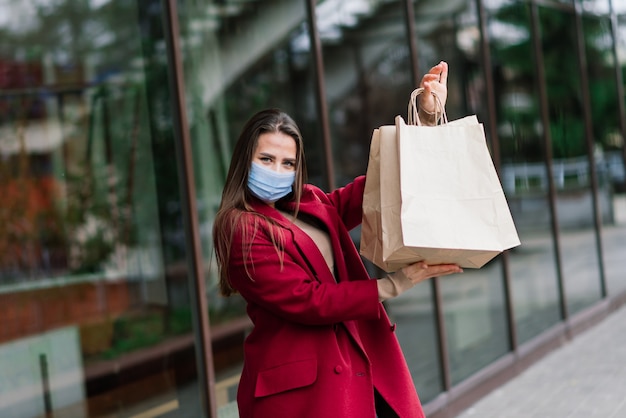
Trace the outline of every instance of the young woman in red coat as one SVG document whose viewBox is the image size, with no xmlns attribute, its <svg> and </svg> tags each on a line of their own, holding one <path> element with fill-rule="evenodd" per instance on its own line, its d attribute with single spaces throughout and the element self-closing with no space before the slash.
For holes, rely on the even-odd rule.
<svg viewBox="0 0 626 418">
<path fill-rule="evenodd" d="M 429 278 L 462 272 L 457 265 L 429 266 L 419 262 L 381 279 L 371 279 L 348 232 L 361 223 L 365 177 L 361 176 L 343 188 L 327 193 L 312 185 L 305 184 L 306 172 L 302 138 L 294 121 L 279 110 L 271 109 L 257 113 L 247 122 L 237 142 L 214 226 L 214 242 L 220 274 L 221 291 L 226 296 L 239 292 L 247 302 L 247 312 L 255 326 L 244 343 L 245 359 L 237 396 L 240 417 L 245 418 L 361 418 L 387 417 L 422 418 L 424 414 L 403 354 L 381 301 L 394 296 Z M 421 84 L 427 91 L 420 98 L 421 117 L 434 123 L 435 100 L 430 92 L 435 92 L 445 104 L 448 65 L 442 61 L 423 77 Z"/>
</svg>

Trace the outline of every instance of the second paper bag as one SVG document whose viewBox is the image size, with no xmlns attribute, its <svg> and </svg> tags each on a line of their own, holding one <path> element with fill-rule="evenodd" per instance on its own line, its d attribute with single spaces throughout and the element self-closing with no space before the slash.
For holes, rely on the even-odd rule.
<svg viewBox="0 0 626 418">
<path fill-rule="evenodd" d="M 380 168 L 381 219 L 383 254 L 386 270 L 391 271 L 421 260 L 429 264 L 454 263 L 467 268 L 479 268 L 503 251 L 516 246 L 520 243 L 505 197 L 486 144 L 483 126 L 472 116 L 438 126 L 406 125 L 402 117 L 397 116 L 395 122 L 395 142 L 381 133 L 380 142 Z"/>
</svg>

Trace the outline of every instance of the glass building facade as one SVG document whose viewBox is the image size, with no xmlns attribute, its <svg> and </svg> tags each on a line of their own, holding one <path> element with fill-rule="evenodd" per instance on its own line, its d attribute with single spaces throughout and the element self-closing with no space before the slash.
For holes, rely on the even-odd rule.
<svg viewBox="0 0 626 418">
<path fill-rule="evenodd" d="M 449 417 L 541 356 L 599 320 L 626 301 L 626 111 L 624 89 L 626 70 L 626 2 L 618 0 L 185 0 L 0 0 L 0 390 L 0 414 L 3 418 L 58 417 L 237 417 L 235 396 L 242 363 L 242 343 L 251 326 L 241 297 L 220 297 L 210 234 L 234 143 L 247 117 L 264 108 L 277 106 L 293 116 L 304 134 L 310 181 L 329 191 L 366 172 L 372 130 L 405 114 L 408 97 L 426 70 L 443 59 L 450 64 L 447 111 L 450 120 L 476 113 L 483 126 L 523 245 L 462 276 L 434 279 L 386 303 L 428 417 Z M 373 276 L 382 273 L 366 261 Z"/>
</svg>

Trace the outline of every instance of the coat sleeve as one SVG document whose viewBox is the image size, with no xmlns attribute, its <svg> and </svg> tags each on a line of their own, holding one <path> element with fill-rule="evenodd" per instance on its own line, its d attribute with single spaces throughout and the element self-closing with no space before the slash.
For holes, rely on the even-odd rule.
<svg viewBox="0 0 626 418">
<path fill-rule="evenodd" d="M 255 234 L 251 224 L 244 222 L 238 226 L 233 236 L 229 266 L 229 276 L 231 283 L 249 303 L 255 304 L 286 320 L 309 325 L 325 325 L 343 321 L 359 319 L 378 319 L 380 314 L 376 280 L 360 280 L 337 283 L 331 282 L 320 282 L 309 270 L 297 251 L 289 243 L 282 256 L 275 248 L 268 232 L 266 222 L 261 221 Z M 290 234 L 290 231 L 278 227 L 281 234 Z M 242 233 L 244 227 L 249 228 L 247 236 Z"/>
<path fill-rule="evenodd" d="M 337 189 L 332 192 L 327 194 L 331 204 L 336 207 L 338 213 L 347 229 L 350 230 L 361 224 L 363 212 L 362 209 L 364 188 L 365 186 L 365 176 L 360 176 L 347 185 Z"/>
</svg>

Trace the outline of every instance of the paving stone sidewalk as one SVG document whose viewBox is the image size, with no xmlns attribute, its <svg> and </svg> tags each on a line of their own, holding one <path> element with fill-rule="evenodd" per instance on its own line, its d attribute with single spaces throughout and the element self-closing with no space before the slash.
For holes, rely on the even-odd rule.
<svg viewBox="0 0 626 418">
<path fill-rule="evenodd" d="M 570 342 L 554 351 L 516 377 L 477 402 L 456 418 L 564 418 L 577 417 L 626 418 L 626 306 L 622 306 L 598 324 L 576 337 Z"/>
</svg>

